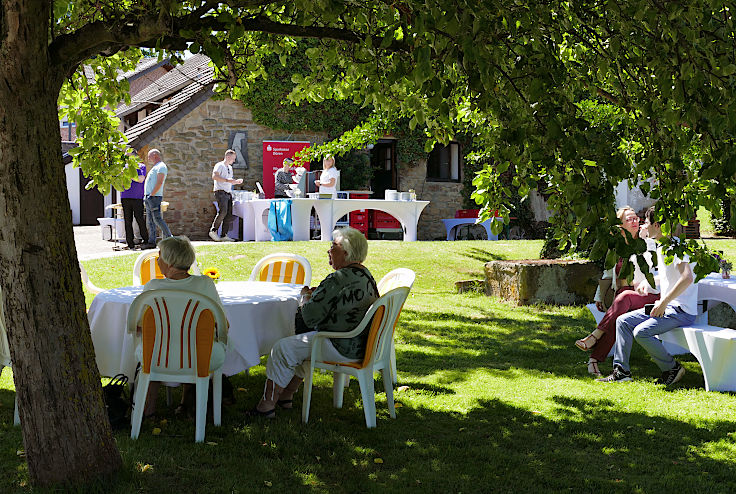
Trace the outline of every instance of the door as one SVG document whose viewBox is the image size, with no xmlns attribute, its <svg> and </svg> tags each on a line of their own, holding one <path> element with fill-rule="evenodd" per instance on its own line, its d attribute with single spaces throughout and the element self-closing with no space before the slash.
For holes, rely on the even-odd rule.
<svg viewBox="0 0 736 494">
<path fill-rule="evenodd" d="M 398 186 L 396 160 L 396 141 L 392 139 L 380 139 L 371 151 L 371 166 L 373 169 L 373 176 L 371 181 L 372 199 L 383 199 L 385 194 L 385 190 L 390 189 L 396 190 Z"/>
<path fill-rule="evenodd" d="M 82 174 L 80 169 L 79 175 L 80 183 L 80 225 L 99 225 L 97 218 L 104 217 L 104 196 L 100 193 L 96 187 L 87 190 L 85 185 L 91 181 Z"/>
</svg>

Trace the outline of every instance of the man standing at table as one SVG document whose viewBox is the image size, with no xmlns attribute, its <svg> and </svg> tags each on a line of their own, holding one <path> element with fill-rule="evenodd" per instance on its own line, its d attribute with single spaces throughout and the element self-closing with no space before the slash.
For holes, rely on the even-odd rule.
<svg viewBox="0 0 736 494">
<path fill-rule="evenodd" d="M 697 287 L 694 283 L 693 266 L 686 255 L 681 258 L 675 256 L 671 264 L 665 264 L 662 244 L 657 246 L 659 281 L 661 288 L 661 295 L 659 300 L 655 302 L 650 314 L 646 314 L 644 308 L 619 316 L 616 322 L 616 338 L 613 373 L 607 377 L 597 380 L 603 382 L 618 382 L 631 381 L 629 358 L 634 338 L 646 350 L 663 373 L 657 381 L 658 384 L 670 385 L 679 381 L 685 373 L 685 368 L 670 355 L 656 336 L 676 328 L 690 325 L 694 322 L 697 312 Z M 660 224 L 655 221 L 655 209 L 652 207 L 647 210 L 642 230 L 648 232 L 648 237 L 657 240 L 663 237 Z"/>
<path fill-rule="evenodd" d="M 212 176 L 214 184 L 213 191 L 218 207 L 218 212 L 215 217 L 208 235 L 215 241 L 234 241 L 226 235 L 230 229 L 233 219 L 232 208 L 233 204 L 232 197 L 232 186 L 242 184 L 243 179 L 233 179 L 233 170 L 232 166 L 237 156 L 234 150 L 228 149 L 225 153 L 224 159 L 214 165 Z M 222 225 L 222 238 L 218 234 L 218 230 Z"/>
<path fill-rule="evenodd" d="M 157 149 L 151 149 L 148 154 L 148 163 L 154 166 L 149 172 L 144 185 L 144 203 L 147 211 L 148 243 L 143 247 L 148 248 L 155 248 L 156 244 L 156 227 L 158 226 L 162 232 L 162 239 L 173 236 L 162 216 L 161 205 L 163 194 L 164 185 L 168 172 L 167 165 L 163 162 L 161 152 Z"/>
<path fill-rule="evenodd" d="M 133 217 L 135 217 L 143 242 L 148 242 L 149 236 L 144 217 L 144 206 L 143 202 L 144 192 L 144 182 L 146 175 L 146 168 L 144 163 L 140 163 L 137 170 L 138 176 L 131 181 L 129 188 L 123 191 L 120 196 L 122 205 L 125 229 L 127 248 L 131 250 L 135 247 L 134 240 L 133 223 Z"/>
</svg>

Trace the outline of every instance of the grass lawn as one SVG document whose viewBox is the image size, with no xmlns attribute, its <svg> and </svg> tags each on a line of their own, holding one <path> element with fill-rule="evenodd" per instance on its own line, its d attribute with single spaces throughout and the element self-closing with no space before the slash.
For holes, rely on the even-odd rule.
<svg viewBox="0 0 736 494">
<path fill-rule="evenodd" d="M 115 434 L 126 467 L 117 479 L 96 489 L 114 493 L 147 492 L 394 492 L 413 491 L 445 493 L 528 492 L 735 492 L 736 484 L 736 399 L 732 394 L 704 392 L 701 368 L 691 356 L 682 360 L 688 374 L 670 390 L 653 384 L 659 370 L 636 345 L 632 357 L 633 384 L 598 384 L 588 377 L 585 366 L 586 357 L 572 342 L 594 328 L 594 320 L 583 307 L 515 306 L 478 294 L 455 294 L 454 281 L 481 277 L 485 260 L 537 258 L 541 241 L 397 242 L 371 241 L 366 264 L 377 279 L 396 267 L 409 267 L 418 277 L 398 324 L 396 338 L 400 388 L 396 391 L 397 420 L 389 419 L 384 393 L 377 394 L 377 429 L 366 430 L 357 382 L 353 381 L 339 410 L 331 406 L 331 376 L 317 373 L 309 425 L 300 422 L 301 393 L 296 394 L 296 410 L 279 412 L 276 420 L 246 422 L 242 411 L 253 406 L 260 396 L 264 379 L 263 365 L 232 378 L 238 403 L 224 409 L 221 429 L 208 424 L 205 444 L 193 443 L 194 422 L 173 417 L 161 395 L 159 410 L 164 421 L 143 424 L 140 440 L 130 441 L 128 429 Z M 330 271 L 326 261 L 327 242 L 301 242 L 285 244 L 257 243 L 206 246 L 197 250 L 203 267 L 218 266 L 225 280 L 246 280 L 256 260 L 266 254 L 288 249 L 311 260 L 314 285 Z M 7 370 L 0 379 L 0 493 L 29 492 L 20 429 L 12 427 L 13 385 Z M 91 279 L 102 288 L 129 285 L 135 255 L 84 262 Z M 736 240 L 712 240 L 708 247 L 722 249 L 728 258 L 736 259 Z"/>
</svg>

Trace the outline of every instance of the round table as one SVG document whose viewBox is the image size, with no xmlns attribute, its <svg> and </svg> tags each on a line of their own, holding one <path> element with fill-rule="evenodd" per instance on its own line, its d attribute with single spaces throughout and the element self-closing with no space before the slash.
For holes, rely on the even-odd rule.
<svg viewBox="0 0 736 494">
<path fill-rule="evenodd" d="M 261 356 L 269 353 L 273 344 L 281 338 L 294 334 L 294 318 L 302 285 L 249 281 L 218 282 L 217 287 L 229 324 L 227 355 L 223 367 L 223 375 L 233 375 L 258 364 Z M 97 364 L 101 375 L 112 376 L 122 372 L 132 380 L 136 366 L 134 335 L 126 331 L 127 312 L 132 302 L 143 290 L 142 285 L 107 290 L 98 294 L 91 304 L 88 315 Z"/>
</svg>

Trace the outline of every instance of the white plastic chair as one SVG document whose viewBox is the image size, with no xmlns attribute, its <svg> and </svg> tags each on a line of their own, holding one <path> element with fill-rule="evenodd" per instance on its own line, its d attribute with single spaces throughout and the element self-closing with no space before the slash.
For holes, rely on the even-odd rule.
<svg viewBox="0 0 736 494">
<path fill-rule="evenodd" d="M 249 279 L 251 281 L 259 281 L 288 283 L 304 285 L 308 286 L 311 282 L 311 265 L 307 259 L 299 255 L 288 253 L 274 253 L 266 256 L 259 260 L 253 269 Z"/>
<path fill-rule="evenodd" d="M 4 367 L 12 368 L 11 363 L 9 346 L 6 327 L 5 327 L 2 297 L 2 291 L 0 288 L 0 375 Z M 19 413 L 18 409 L 17 392 L 16 395 L 14 410 L 14 425 L 20 425 Z"/>
<path fill-rule="evenodd" d="M 144 252 L 137 258 L 133 268 L 133 285 L 144 285 L 152 279 L 162 279 L 164 276 L 159 269 L 157 261 L 159 254 L 158 250 Z M 194 275 L 201 275 L 201 272 L 195 259 L 190 268 Z"/>
<path fill-rule="evenodd" d="M 318 368 L 333 371 L 333 403 L 336 408 L 342 408 L 345 379 L 347 375 L 356 377 L 360 386 L 366 424 L 368 428 L 376 428 L 376 415 L 373 374 L 377 371 L 381 371 L 391 419 L 396 417 L 393 395 L 393 383 L 388 374 L 390 367 L 390 354 L 393 329 L 401 308 L 409 293 L 409 287 L 398 287 L 385 294 L 374 302 L 357 327 L 349 332 L 319 332 L 315 334 L 312 344 L 309 372 L 305 374 L 304 387 L 304 396 L 302 410 L 302 419 L 304 423 L 308 422 L 314 370 Z M 348 338 L 360 335 L 367 326 L 370 326 L 365 355 L 363 361 L 355 363 L 350 362 L 344 363 L 325 361 L 322 357 L 322 339 Z"/>
<path fill-rule="evenodd" d="M 133 412 L 131 418 L 131 439 L 138 438 L 150 381 L 195 383 L 196 388 L 196 413 L 195 442 L 204 441 L 209 379 L 213 379 L 213 419 L 215 427 L 221 424 L 222 373 L 221 369 L 225 356 L 227 336 L 227 319 L 221 306 L 215 301 L 198 293 L 181 290 L 146 290 L 134 300 L 128 312 L 127 331 L 137 334 L 138 323 L 142 320 L 141 343 L 136 346 L 136 355 L 141 363 L 141 371 L 135 384 Z"/>
<path fill-rule="evenodd" d="M 382 295 L 395 288 L 401 286 L 412 288 L 416 277 L 415 272 L 409 269 L 403 268 L 397 268 L 386 274 L 377 284 L 379 295 Z M 398 383 L 397 369 L 395 347 L 394 341 L 392 337 L 391 352 L 391 364 L 392 380 L 394 384 Z"/>
<path fill-rule="evenodd" d="M 96 295 L 96 294 L 100 293 L 105 290 L 98 287 L 93 283 L 90 280 L 86 271 L 81 262 L 79 262 L 79 265 L 81 277 L 84 287 L 90 292 Z"/>
</svg>

